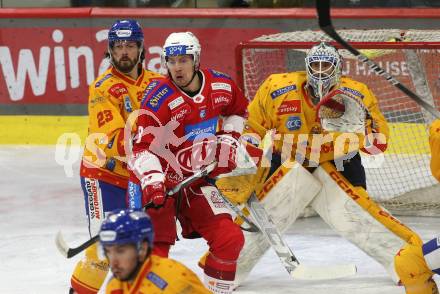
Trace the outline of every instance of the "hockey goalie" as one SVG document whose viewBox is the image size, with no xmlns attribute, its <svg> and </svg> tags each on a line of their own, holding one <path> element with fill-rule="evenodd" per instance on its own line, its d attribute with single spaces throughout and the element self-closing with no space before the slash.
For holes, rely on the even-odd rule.
<svg viewBox="0 0 440 294">
<path fill-rule="evenodd" d="M 243 137 L 248 143 L 261 147 L 265 142 L 262 138 L 272 131 L 273 148 L 270 160 L 261 159 L 257 174 L 252 176 L 230 177 L 218 180 L 217 185 L 229 199 L 243 205 L 254 191 L 277 226 L 284 233 L 309 204 L 331 228 L 381 264 L 396 283 L 399 279 L 395 266 L 395 257 L 400 248 L 406 244 L 422 244 L 418 235 L 368 197 L 365 174 L 359 151 L 377 155 L 386 149 L 388 133 L 387 123 L 378 106 L 377 99 L 365 84 L 341 75 L 341 57 L 335 48 L 325 43 L 321 43 L 310 49 L 305 60 L 307 71 L 275 74 L 269 76 L 260 87 L 249 106 L 249 116 Z M 269 245 L 261 233 L 245 232 L 245 244 L 238 261 L 237 277 L 238 285 L 243 282 L 260 258 L 268 250 Z"/>
</svg>

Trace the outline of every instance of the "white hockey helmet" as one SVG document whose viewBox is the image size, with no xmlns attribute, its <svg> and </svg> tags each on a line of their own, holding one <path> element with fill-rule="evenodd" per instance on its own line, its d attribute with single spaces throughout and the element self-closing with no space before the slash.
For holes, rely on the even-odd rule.
<svg viewBox="0 0 440 294">
<path fill-rule="evenodd" d="M 341 75 L 341 57 L 336 48 L 322 41 L 321 43 L 312 47 L 306 56 L 305 60 L 307 71 L 307 84 L 313 91 L 314 96 L 320 99 L 327 94 L 332 87 L 339 83 Z M 318 63 L 320 67 L 316 68 L 316 63 Z M 314 68 L 311 64 L 315 64 Z"/>
<path fill-rule="evenodd" d="M 169 35 L 165 41 L 163 48 L 162 57 L 162 61 L 166 69 L 166 62 L 169 56 L 186 55 L 192 55 L 193 57 L 195 70 L 198 71 L 200 63 L 201 47 L 198 39 L 193 33 L 189 32 L 176 32 Z"/>
</svg>

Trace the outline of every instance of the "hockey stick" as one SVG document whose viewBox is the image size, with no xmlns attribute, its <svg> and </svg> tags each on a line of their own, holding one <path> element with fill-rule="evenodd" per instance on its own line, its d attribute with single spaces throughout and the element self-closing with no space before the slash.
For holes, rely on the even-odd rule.
<svg viewBox="0 0 440 294">
<path fill-rule="evenodd" d="M 320 28 L 329 36 L 355 56 L 359 61 L 366 64 L 369 68 L 373 70 L 379 75 L 386 79 L 390 83 L 412 99 L 419 105 L 432 114 L 435 118 L 440 118 L 440 112 L 434 107 L 425 101 L 419 96 L 410 90 L 391 75 L 380 67 L 374 62 L 354 48 L 343 39 L 335 30 L 331 22 L 330 9 L 330 0 L 316 0 L 316 6 L 318 15 L 319 23 Z"/>
<path fill-rule="evenodd" d="M 239 217 L 246 223 L 249 225 L 249 228 L 247 228 L 241 227 L 242 230 L 250 232 L 259 232 L 260 230 L 257 225 L 250 220 L 249 219 L 243 212 L 241 209 L 240 209 L 230 201 L 227 197 L 222 194 L 220 190 L 218 190 L 220 196 L 223 200 L 234 213 Z"/>
<path fill-rule="evenodd" d="M 296 279 L 314 280 L 327 279 L 335 279 L 350 276 L 356 274 L 356 266 L 351 264 L 345 265 L 324 266 L 314 267 L 304 265 L 300 263 L 282 237 L 282 236 L 273 221 L 257 198 L 255 192 L 253 192 L 247 203 L 252 216 L 260 228 L 262 233 L 270 245 L 275 251 L 284 267 L 291 276 Z"/>
<path fill-rule="evenodd" d="M 77 247 L 70 248 L 65 241 L 61 231 L 59 231 L 56 236 L 55 241 L 57 247 L 60 253 L 67 258 L 70 258 L 78 254 L 92 245 L 99 240 L 99 234 L 93 237 Z M 217 164 L 215 161 L 207 166 L 193 174 L 193 175 L 187 178 L 174 187 L 174 188 L 167 191 L 167 197 L 174 194 L 184 187 L 188 185 L 198 179 L 207 175 L 214 169 Z M 158 209 L 162 206 L 157 206 L 151 201 L 142 208 L 147 209 L 154 208 Z"/>
</svg>

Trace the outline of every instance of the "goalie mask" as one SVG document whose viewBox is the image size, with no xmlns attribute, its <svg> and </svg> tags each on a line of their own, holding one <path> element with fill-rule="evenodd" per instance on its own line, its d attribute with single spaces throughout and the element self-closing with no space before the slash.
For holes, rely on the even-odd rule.
<svg viewBox="0 0 440 294">
<path fill-rule="evenodd" d="M 326 43 L 323 42 L 311 48 L 306 57 L 305 60 L 307 71 L 307 85 L 312 92 L 314 97 L 321 99 L 329 92 L 332 87 L 339 83 L 341 72 L 341 57 L 336 48 Z"/>
<path fill-rule="evenodd" d="M 163 47 L 162 58 L 163 67 L 167 68 L 166 62 L 168 61 L 168 57 L 172 56 L 185 55 L 192 55 L 194 63 L 194 70 L 198 71 L 200 63 L 201 46 L 198 39 L 193 33 L 189 32 L 179 32 L 170 34 L 166 40 Z"/>
</svg>

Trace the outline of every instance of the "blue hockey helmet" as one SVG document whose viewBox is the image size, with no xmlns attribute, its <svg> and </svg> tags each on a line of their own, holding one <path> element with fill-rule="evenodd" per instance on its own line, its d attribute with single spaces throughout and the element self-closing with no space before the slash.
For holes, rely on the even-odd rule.
<svg viewBox="0 0 440 294">
<path fill-rule="evenodd" d="M 151 249 L 153 245 L 154 233 L 152 223 L 149 216 L 141 209 L 125 209 L 127 210 L 120 209 L 111 212 L 102 223 L 99 235 L 100 241 L 103 246 L 110 245 L 134 244 L 139 246 L 145 239 Z"/>
<path fill-rule="evenodd" d="M 108 33 L 108 39 L 110 48 L 113 46 L 114 42 L 119 41 L 137 41 L 139 46 L 143 45 L 144 37 L 143 31 L 140 25 L 136 20 L 128 19 L 124 19 L 122 20 L 118 20 L 113 24 Z"/>
</svg>

